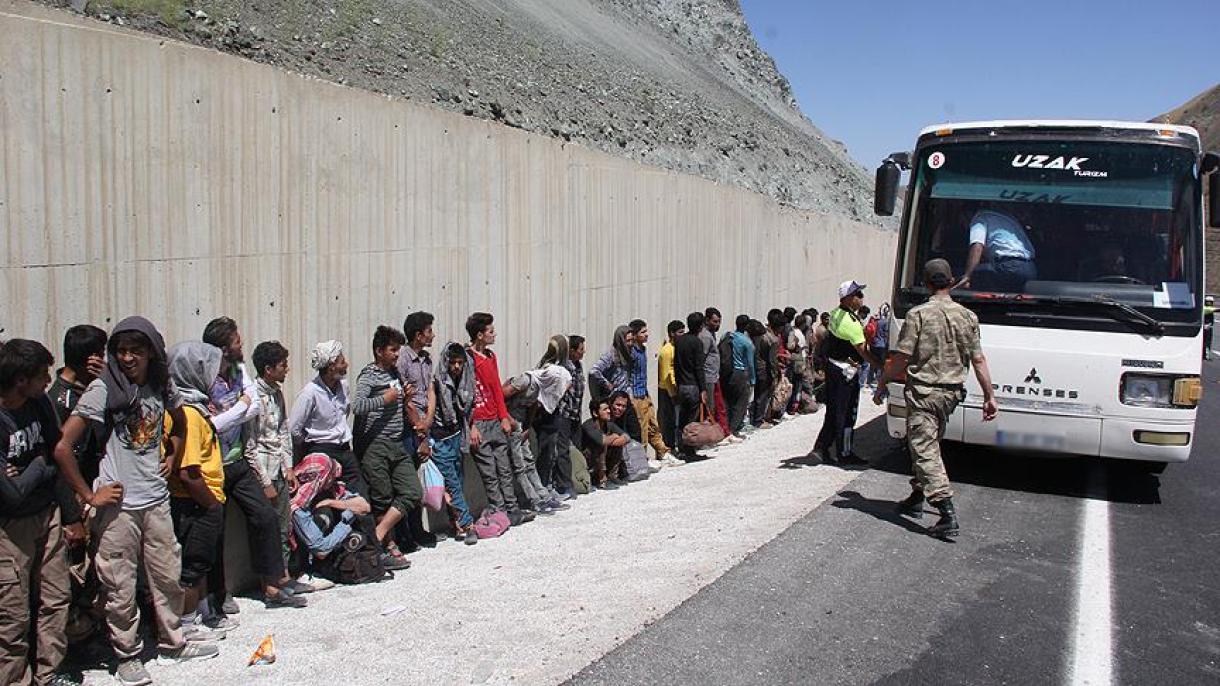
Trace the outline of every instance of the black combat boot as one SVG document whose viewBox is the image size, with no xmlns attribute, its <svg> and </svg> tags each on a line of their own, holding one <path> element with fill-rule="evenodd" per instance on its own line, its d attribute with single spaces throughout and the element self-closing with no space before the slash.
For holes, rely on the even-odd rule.
<svg viewBox="0 0 1220 686">
<path fill-rule="evenodd" d="M 904 499 L 897 503 L 897 512 L 901 515 L 905 515 L 914 518 L 921 518 L 923 514 L 923 505 L 925 501 L 923 493 L 917 490 L 912 490 L 912 492 Z"/>
<path fill-rule="evenodd" d="M 959 530 L 959 526 L 957 521 L 955 508 L 950 497 L 943 500 L 931 503 L 940 512 L 940 517 L 938 521 L 927 530 L 928 534 L 935 537 L 945 538 L 958 536 Z"/>
</svg>

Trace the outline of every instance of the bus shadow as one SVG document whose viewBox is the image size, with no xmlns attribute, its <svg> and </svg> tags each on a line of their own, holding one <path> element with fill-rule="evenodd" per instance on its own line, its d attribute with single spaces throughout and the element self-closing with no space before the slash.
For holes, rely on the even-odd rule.
<svg viewBox="0 0 1220 686">
<path fill-rule="evenodd" d="M 1086 456 L 1069 456 L 1047 453 L 1010 451 L 991 447 L 946 443 L 942 447 L 945 464 L 951 480 L 960 483 L 1019 492 L 1105 500 L 1109 502 L 1131 504 L 1157 504 L 1161 502 L 1159 477 L 1132 464 Z M 908 476 L 912 473 L 905 444 L 891 438 L 894 448 L 875 464 L 874 468 Z"/>
<path fill-rule="evenodd" d="M 1032 452 L 1020 452 L 950 442 L 942 444 L 946 468 L 952 482 L 1020 492 L 1106 500 L 1110 502 L 1132 504 L 1157 504 L 1161 503 L 1159 478 L 1123 461 Z M 905 442 L 889 436 L 884 415 L 866 423 L 855 430 L 855 452 L 868 461 L 867 465 L 847 469 L 872 469 L 910 477 L 912 473 Z M 807 453 L 781 460 L 779 469 L 798 469 L 822 464 Z"/>
</svg>

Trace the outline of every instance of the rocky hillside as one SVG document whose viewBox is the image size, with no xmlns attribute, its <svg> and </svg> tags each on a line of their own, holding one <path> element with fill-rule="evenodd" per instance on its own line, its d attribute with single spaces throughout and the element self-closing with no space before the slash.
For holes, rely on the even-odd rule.
<svg viewBox="0 0 1220 686">
<path fill-rule="evenodd" d="M 1189 125 L 1197 129 L 1201 136 L 1205 150 L 1220 151 L 1220 83 L 1210 89 L 1200 94 L 1183 105 L 1154 119 L 1153 121 Z"/>
<path fill-rule="evenodd" d="M 1220 151 L 1220 83 L 1179 107 L 1154 119 L 1153 121 L 1189 125 L 1199 130 L 1205 151 Z M 1207 292 L 1220 294 L 1220 230 L 1208 228 L 1207 233 Z"/>
<path fill-rule="evenodd" d="M 838 142 L 827 139 L 798 109 L 788 82 L 757 44 L 736 0 L 164 0 L 43 0 L 46 4 L 87 14 L 102 20 L 196 43 L 344 84 L 424 103 L 632 158 L 637 161 L 748 188 L 786 204 L 872 220 L 869 177 Z"/>
</svg>

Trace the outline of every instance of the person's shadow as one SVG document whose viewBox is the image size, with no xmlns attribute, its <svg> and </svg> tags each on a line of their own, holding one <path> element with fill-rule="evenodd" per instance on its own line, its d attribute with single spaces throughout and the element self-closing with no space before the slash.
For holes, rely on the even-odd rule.
<svg viewBox="0 0 1220 686">
<path fill-rule="evenodd" d="M 877 519 L 905 529 L 913 533 L 927 535 L 927 529 L 923 526 L 910 519 L 899 514 L 896 510 L 896 502 L 889 500 L 881 500 L 866 498 L 854 489 L 837 492 L 838 499 L 832 503 L 832 506 L 843 509 L 850 509 L 867 514 Z M 924 509 L 925 518 L 930 514 L 935 516 L 936 513 Z M 951 539 L 936 538 L 945 542 L 952 542 Z"/>
</svg>

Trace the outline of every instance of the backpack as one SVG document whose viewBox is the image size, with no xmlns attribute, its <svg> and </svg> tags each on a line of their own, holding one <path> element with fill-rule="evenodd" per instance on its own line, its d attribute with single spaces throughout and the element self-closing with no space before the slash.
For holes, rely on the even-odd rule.
<svg viewBox="0 0 1220 686">
<path fill-rule="evenodd" d="M 637 481 L 649 478 L 651 471 L 649 467 L 647 450 L 644 445 L 632 439 L 623 449 L 623 459 L 626 465 L 628 481 Z"/>
<path fill-rule="evenodd" d="M 588 467 L 587 461 L 583 452 L 574 445 L 569 447 L 569 454 L 571 465 L 571 478 L 573 490 L 579 494 L 587 494 L 591 492 L 592 488 L 592 482 Z"/>
<path fill-rule="evenodd" d="M 878 319 L 874 316 L 868 320 L 867 324 L 863 328 L 863 332 L 867 343 L 870 347 L 878 334 Z"/>
<path fill-rule="evenodd" d="M 720 358 L 720 367 L 719 378 L 725 382 L 730 378 L 734 371 L 733 347 L 731 338 L 732 334 L 726 334 L 721 340 L 718 345 L 718 349 Z"/>
<path fill-rule="evenodd" d="M 371 538 L 359 531 L 353 531 L 333 553 L 319 571 L 325 577 L 337 583 L 346 584 L 360 584 L 378 582 L 393 576 L 381 563 L 381 552 Z"/>
<path fill-rule="evenodd" d="M 479 539 L 487 539 L 499 537 L 510 527 L 510 522 L 506 514 L 501 511 L 498 511 L 489 513 L 485 512 L 481 517 L 474 522 L 473 529 Z"/>
</svg>

